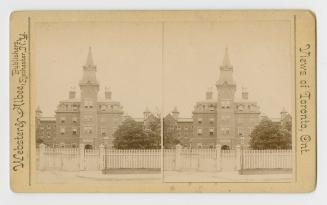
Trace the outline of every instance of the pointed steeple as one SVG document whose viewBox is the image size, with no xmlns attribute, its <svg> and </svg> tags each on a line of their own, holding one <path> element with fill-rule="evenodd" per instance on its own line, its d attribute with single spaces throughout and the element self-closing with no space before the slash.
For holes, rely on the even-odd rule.
<svg viewBox="0 0 327 205">
<path fill-rule="evenodd" d="M 233 66 L 231 64 L 229 57 L 228 51 L 228 47 L 226 47 L 225 50 L 225 52 L 222 64 L 221 63 L 220 69 L 219 80 L 217 81 L 217 85 L 219 84 L 221 85 L 225 83 L 230 84 L 228 85 L 233 85 L 235 84 L 233 78 Z"/>
<path fill-rule="evenodd" d="M 232 68 L 232 67 L 229 57 L 228 51 L 228 47 L 226 47 L 225 50 L 225 54 L 224 55 L 222 67 L 227 68 Z"/>
<path fill-rule="evenodd" d="M 82 79 L 81 79 L 79 84 L 82 90 L 83 85 L 84 86 L 95 86 L 96 92 L 97 93 L 99 89 L 99 84 L 96 78 L 96 66 L 93 62 L 92 51 L 91 47 L 89 47 L 86 63 L 83 67 L 83 74 Z"/>
<path fill-rule="evenodd" d="M 87 59 L 85 66 L 88 67 L 94 67 L 95 66 L 93 62 L 92 49 L 91 45 L 89 48 Z"/>
<path fill-rule="evenodd" d="M 179 117 L 179 112 L 176 106 L 175 106 L 172 112 L 172 115 L 175 120 L 177 120 Z"/>
</svg>

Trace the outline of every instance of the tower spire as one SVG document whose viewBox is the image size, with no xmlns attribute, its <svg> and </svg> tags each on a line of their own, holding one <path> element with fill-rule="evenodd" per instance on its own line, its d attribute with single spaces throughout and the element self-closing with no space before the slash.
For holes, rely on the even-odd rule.
<svg viewBox="0 0 327 205">
<path fill-rule="evenodd" d="M 228 47 L 226 45 L 225 50 L 225 54 L 224 55 L 222 67 L 227 68 L 231 68 L 232 67 L 229 57 L 228 51 Z"/>
<path fill-rule="evenodd" d="M 230 84 L 230 85 L 235 84 L 233 78 L 233 67 L 231 63 L 229 58 L 228 47 L 225 47 L 225 55 L 224 53 L 223 61 L 220 67 L 220 73 L 219 78 L 217 82 L 217 84 L 223 85 L 221 84 L 225 83 Z"/>
<path fill-rule="evenodd" d="M 90 65 L 91 67 L 95 66 L 93 62 L 92 49 L 92 48 L 90 45 L 89 48 L 87 59 L 86 64 L 85 66 L 89 67 Z"/>
</svg>

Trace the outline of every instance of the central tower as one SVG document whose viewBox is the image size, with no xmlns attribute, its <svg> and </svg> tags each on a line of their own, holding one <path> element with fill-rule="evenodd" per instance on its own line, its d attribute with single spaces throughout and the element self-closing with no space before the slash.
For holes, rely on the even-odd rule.
<svg viewBox="0 0 327 205">
<path fill-rule="evenodd" d="M 96 65 L 93 64 L 92 50 L 90 46 L 87 58 L 86 63 L 83 67 L 83 76 L 79 83 L 80 88 L 81 92 L 80 118 L 80 143 L 82 143 L 90 148 L 94 147 L 96 141 L 97 135 L 96 130 L 97 132 L 97 97 L 99 89 L 99 84 L 96 78 Z"/>
<path fill-rule="evenodd" d="M 229 149 L 234 146 L 235 132 L 235 119 L 234 104 L 234 100 L 236 89 L 236 85 L 233 78 L 233 67 L 230 62 L 228 51 L 226 47 L 222 65 L 220 67 L 220 73 L 218 81 L 216 83 L 218 93 L 217 102 L 217 143 L 222 145 L 222 149 Z"/>
</svg>

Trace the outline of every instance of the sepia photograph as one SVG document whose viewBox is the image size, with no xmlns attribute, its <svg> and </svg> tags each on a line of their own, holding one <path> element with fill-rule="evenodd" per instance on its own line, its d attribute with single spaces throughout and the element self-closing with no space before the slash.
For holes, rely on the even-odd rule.
<svg viewBox="0 0 327 205">
<path fill-rule="evenodd" d="M 244 21 L 242 22 L 217 22 L 169 23 L 165 24 L 165 52 L 164 83 L 164 147 L 168 148 L 164 155 L 164 180 L 171 182 L 204 182 L 229 181 L 233 182 L 274 181 L 292 181 L 292 97 L 291 25 L 289 21 Z"/>
<path fill-rule="evenodd" d="M 175 11 L 117 12 L 18 12 L 12 16 L 11 43 L 12 72 L 11 81 L 12 109 L 11 120 L 12 186 L 24 191 L 44 191 L 111 192 L 293 192 L 312 189 L 315 183 L 315 97 L 314 42 L 314 20 L 308 11 L 234 11 Z"/>
<path fill-rule="evenodd" d="M 162 52 L 161 25 L 157 23 L 104 23 L 100 22 L 92 23 L 64 23 L 41 23 L 36 25 L 37 41 L 35 45 L 36 59 L 37 104 L 36 113 L 36 144 L 38 156 L 37 167 L 37 176 L 40 183 L 61 183 L 99 181 L 107 182 L 138 181 L 161 182 L 161 61 Z"/>
</svg>

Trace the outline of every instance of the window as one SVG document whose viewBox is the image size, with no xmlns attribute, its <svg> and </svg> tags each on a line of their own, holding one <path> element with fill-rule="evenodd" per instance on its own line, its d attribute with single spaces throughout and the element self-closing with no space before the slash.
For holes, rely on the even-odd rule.
<svg viewBox="0 0 327 205">
<path fill-rule="evenodd" d="M 77 135 L 77 129 L 75 128 L 72 129 L 72 134 L 75 135 Z"/>
<path fill-rule="evenodd" d="M 50 125 L 47 125 L 47 128 L 48 130 L 52 128 L 51 127 Z"/>
<path fill-rule="evenodd" d="M 243 111 L 244 110 L 244 106 L 243 105 L 239 105 L 238 108 L 239 111 Z"/>
<path fill-rule="evenodd" d="M 202 118 L 198 118 L 198 123 L 201 124 L 202 122 Z"/>
<path fill-rule="evenodd" d="M 198 128 L 197 130 L 197 134 L 200 135 L 202 135 L 202 128 Z"/>
<path fill-rule="evenodd" d="M 209 133 L 211 136 L 214 135 L 214 128 L 209 128 Z"/>
<path fill-rule="evenodd" d="M 77 123 L 77 117 L 72 117 L 71 119 L 72 123 Z"/>
<path fill-rule="evenodd" d="M 230 101 L 228 100 L 225 100 L 221 101 L 221 108 L 225 109 L 229 109 L 230 107 Z"/>
<path fill-rule="evenodd" d="M 100 105 L 101 112 L 102 111 L 106 111 L 107 107 L 107 105 Z"/>
<path fill-rule="evenodd" d="M 106 128 L 101 128 L 101 134 L 102 136 L 106 136 Z"/>
<path fill-rule="evenodd" d="M 73 105 L 73 111 L 77 111 L 78 110 L 78 106 L 77 105 Z"/>
<path fill-rule="evenodd" d="M 230 131 L 230 129 L 228 128 L 221 128 L 221 131 L 223 135 L 229 135 Z"/>
<path fill-rule="evenodd" d="M 92 134 L 92 127 L 88 126 L 85 126 L 87 127 L 83 127 L 85 128 L 83 129 L 85 134 Z"/>
<path fill-rule="evenodd" d="M 210 118 L 209 122 L 210 120 L 210 124 L 213 124 L 214 122 L 214 118 Z"/>
<path fill-rule="evenodd" d="M 93 102 L 89 100 L 85 100 L 84 105 L 85 108 L 93 108 Z"/>
<path fill-rule="evenodd" d="M 184 130 L 187 131 L 188 129 L 188 127 L 184 127 Z"/>
<path fill-rule="evenodd" d="M 64 118 L 66 117 L 61 117 L 60 119 L 61 123 L 64 123 L 66 119 Z"/>
<path fill-rule="evenodd" d="M 61 135 L 65 134 L 65 128 L 63 127 L 60 128 L 60 133 Z"/>
<path fill-rule="evenodd" d="M 210 112 L 211 111 L 214 111 L 215 109 L 213 105 L 211 104 L 209 107 Z"/>
<path fill-rule="evenodd" d="M 243 134 L 243 128 L 238 128 L 238 136 L 244 135 Z"/>
</svg>

